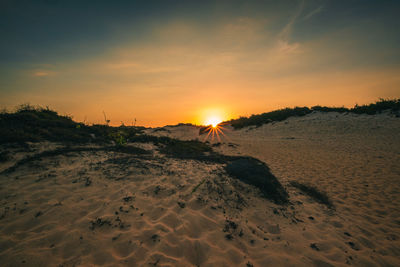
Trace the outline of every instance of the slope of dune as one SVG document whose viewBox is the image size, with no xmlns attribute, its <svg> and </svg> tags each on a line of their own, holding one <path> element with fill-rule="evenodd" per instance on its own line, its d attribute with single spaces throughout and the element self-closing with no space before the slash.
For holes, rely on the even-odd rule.
<svg viewBox="0 0 400 267">
<path fill-rule="evenodd" d="M 126 145 L 143 149 L 149 153 L 127 153 L 102 149 L 97 145 L 85 145 L 85 149 L 78 149 L 35 159 L 8 171 L 4 171 L 21 159 L 46 151 L 62 148 L 62 144 L 50 143 L 30 144 L 24 147 L 3 146 L 3 150 L 9 151 L 10 159 L 0 164 L 0 261 L 3 266 L 235 266 L 375 266 L 398 266 L 400 262 L 400 198 L 399 194 L 400 166 L 400 119 L 387 114 L 362 115 L 315 112 L 306 116 L 235 131 L 226 126 L 225 135 L 219 140 L 210 141 L 214 150 L 225 155 L 248 155 L 264 161 L 289 193 L 289 203 L 280 205 L 265 199 L 259 190 L 228 175 L 224 163 L 199 161 L 194 159 L 181 159 L 160 153 L 158 147 L 151 143 L 135 143 Z M 202 141 L 207 135 L 198 136 L 198 127 L 184 126 L 145 130 L 150 134 L 188 140 L 198 138 Z M 289 183 L 293 181 L 312 185 L 328 195 L 334 207 L 320 204 Z"/>
<path fill-rule="evenodd" d="M 260 127 L 251 127 L 234 131 L 228 126 L 224 126 L 225 130 L 220 142 L 217 138 L 207 140 L 213 143 L 216 150 L 226 154 L 250 155 L 266 162 L 273 172 L 288 189 L 293 203 L 303 203 L 296 206 L 296 211 L 303 216 L 305 232 L 299 237 L 290 233 L 289 236 L 295 236 L 298 244 L 312 243 L 319 247 L 317 255 L 323 255 L 330 264 L 337 265 L 341 262 L 360 266 L 373 265 L 395 266 L 399 264 L 400 252 L 399 248 L 400 222 L 400 119 L 388 113 L 370 116 L 364 115 L 315 112 L 304 117 L 293 117 L 281 122 L 267 124 Z M 310 184 L 326 192 L 335 205 L 335 212 L 328 212 L 311 201 L 295 188 L 290 186 L 291 180 Z M 188 128 L 180 130 L 172 128 L 162 133 L 184 139 L 190 139 L 197 137 L 201 140 L 205 140 L 206 135 L 198 136 L 198 129 Z"/>
</svg>

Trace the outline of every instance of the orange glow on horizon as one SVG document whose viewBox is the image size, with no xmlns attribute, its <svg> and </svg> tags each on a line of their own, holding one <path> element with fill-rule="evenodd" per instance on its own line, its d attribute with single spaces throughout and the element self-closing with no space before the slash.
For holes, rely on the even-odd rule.
<svg viewBox="0 0 400 267">
<path fill-rule="evenodd" d="M 225 107 L 221 106 L 217 108 L 216 107 L 212 108 L 204 108 L 198 109 L 197 114 L 197 124 L 203 125 L 206 126 L 210 126 L 213 128 L 215 128 L 223 122 L 228 120 L 232 118 L 231 114 L 226 110 L 229 110 Z"/>
<path fill-rule="evenodd" d="M 215 116 L 214 116 L 207 118 L 207 120 L 205 121 L 205 125 L 210 125 L 214 128 L 216 128 L 218 124 L 220 124 L 222 121 L 223 120 L 219 118 L 221 117 Z"/>
</svg>

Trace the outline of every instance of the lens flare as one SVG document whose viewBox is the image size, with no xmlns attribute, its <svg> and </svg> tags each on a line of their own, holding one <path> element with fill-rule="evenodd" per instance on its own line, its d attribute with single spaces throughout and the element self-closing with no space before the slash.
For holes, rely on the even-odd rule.
<svg viewBox="0 0 400 267">
<path fill-rule="evenodd" d="M 223 126 L 222 120 L 219 117 L 215 116 L 210 116 L 204 123 L 208 126 L 203 126 L 200 130 L 199 135 L 207 133 L 203 141 L 205 141 L 209 139 L 209 137 L 213 143 L 216 138 L 220 143 L 221 141 L 221 137 L 226 137 L 226 136 L 223 131 L 227 130 Z"/>
<path fill-rule="evenodd" d="M 207 119 L 205 124 L 207 125 L 211 125 L 214 128 L 216 128 L 222 121 L 219 117 L 215 116 L 211 117 L 210 117 Z"/>
</svg>

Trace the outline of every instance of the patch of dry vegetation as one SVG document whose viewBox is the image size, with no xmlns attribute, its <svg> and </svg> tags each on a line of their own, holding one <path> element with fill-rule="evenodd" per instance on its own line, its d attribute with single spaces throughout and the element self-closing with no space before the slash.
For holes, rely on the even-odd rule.
<svg viewBox="0 0 400 267">
<path fill-rule="evenodd" d="M 73 121 L 71 117 L 59 115 L 56 111 L 51 110 L 48 108 L 36 107 L 29 105 L 22 105 L 14 112 L 9 112 L 3 111 L 0 115 L 0 144 L 49 141 L 65 143 L 103 143 L 113 141 L 117 143 L 122 143 L 126 140 L 134 137 L 142 132 L 144 127 L 123 126 L 113 127 L 106 125 L 88 125 Z"/>
<path fill-rule="evenodd" d="M 231 120 L 226 123 L 231 124 L 233 128 L 238 129 L 249 126 L 260 126 L 264 124 L 286 120 L 288 118 L 298 116 L 304 116 L 311 113 L 315 111 L 326 112 L 335 112 L 344 113 L 346 112 L 358 114 L 364 114 L 373 115 L 387 110 L 398 115 L 400 108 L 400 99 L 380 99 L 379 101 L 366 105 L 356 105 L 352 108 L 338 107 L 331 107 L 315 106 L 310 108 L 306 107 L 302 107 L 288 108 L 277 110 L 266 113 L 256 115 L 252 115 L 249 117 L 241 117 L 238 119 Z"/>
</svg>

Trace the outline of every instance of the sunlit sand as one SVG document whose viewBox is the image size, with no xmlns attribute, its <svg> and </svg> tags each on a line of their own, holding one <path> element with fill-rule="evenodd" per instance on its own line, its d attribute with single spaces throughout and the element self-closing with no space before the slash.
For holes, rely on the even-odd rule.
<svg viewBox="0 0 400 267">
<path fill-rule="evenodd" d="M 42 0 L 32 1 L 2 0 L 0 7 L 0 267 L 156 266 L 163 267 L 294 267 L 400 266 L 400 1 L 270 0 L 254 1 L 234 0 L 224 1 L 156 0 L 74 1 Z"/>
<path fill-rule="evenodd" d="M 93 139 L 88 143 L 65 145 L 59 142 L 29 142 L 23 145 L 3 144 L 0 167 L 0 194 L 1 202 L 0 225 L 0 261 L 7 266 L 88 266 L 92 265 L 113 266 L 308 266 L 366 266 L 370 265 L 395 266 L 399 265 L 400 230 L 399 166 L 400 136 L 400 119 L 387 112 L 375 115 L 329 112 L 314 112 L 305 116 L 289 118 L 283 121 L 234 130 L 229 124 L 221 125 L 217 119 L 204 128 L 192 125 L 168 126 L 160 128 L 147 128 L 141 135 L 133 135 L 126 143 L 118 141 L 125 136 L 120 128 L 112 137 L 114 143 L 100 144 Z M 270 179 L 270 187 L 263 187 L 262 179 Z M 87 131 L 82 124 L 73 131 Z M 94 138 L 101 139 L 100 132 Z"/>
</svg>

